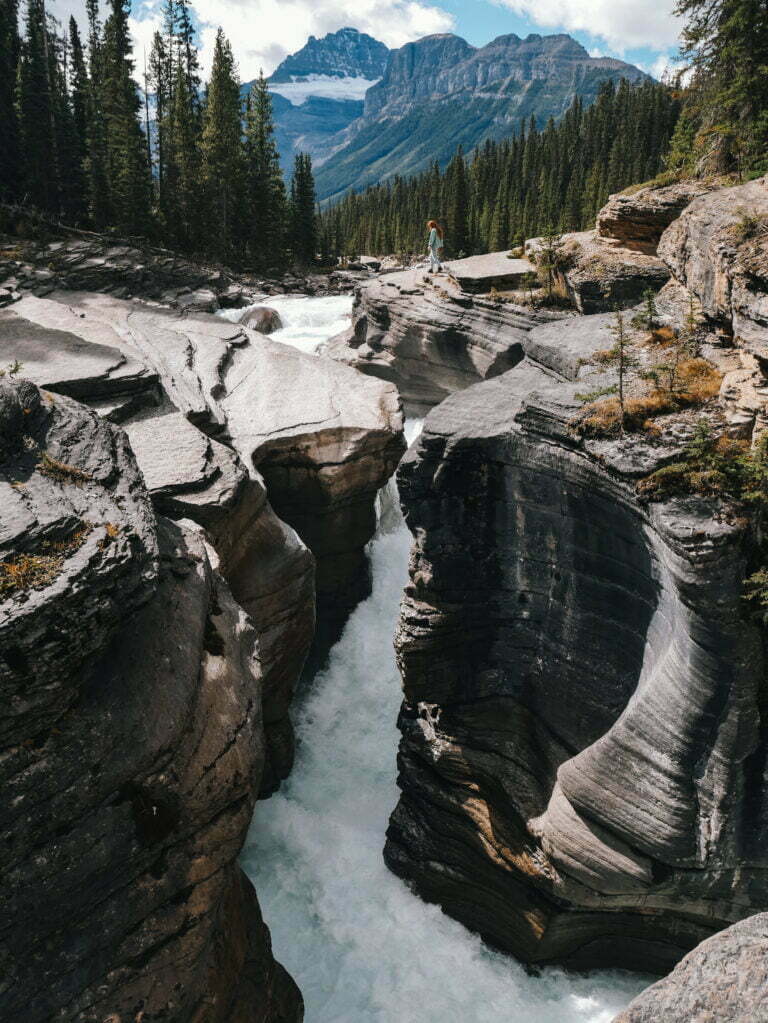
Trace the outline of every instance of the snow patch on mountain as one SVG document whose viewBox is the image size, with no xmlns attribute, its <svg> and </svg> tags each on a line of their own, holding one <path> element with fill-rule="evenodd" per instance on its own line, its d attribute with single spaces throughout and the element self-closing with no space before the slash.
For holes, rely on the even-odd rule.
<svg viewBox="0 0 768 1023">
<path fill-rule="evenodd" d="M 313 74 L 305 76 L 294 76 L 290 82 L 269 83 L 271 91 L 280 95 L 287 99 L 295 106 L 301 106 L 311 97 L 339 100 L 347 100 L 362 101 L 369 88 L 378 83 L 381 79 L 369 79 L 362 77 L 336 77 L 328 75 Z"/>
</svg>

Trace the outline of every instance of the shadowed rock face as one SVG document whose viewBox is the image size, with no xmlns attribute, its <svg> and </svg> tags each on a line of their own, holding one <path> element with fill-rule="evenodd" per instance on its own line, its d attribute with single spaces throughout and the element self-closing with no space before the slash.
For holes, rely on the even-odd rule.
<svg viewBox="0 0 768 1023">
<path fill-rule="evenodd" d="M 260 670 L 253 627 L 215 570 L 201 532 L 155 518 L 126 436 L 68 398 L 42 394 L 31 383 L 0 381 L 0 680 L 5 708 L 0 754 L 4 802 L 0 859 L 5 899 L 0 934 L 2 1008 L 9 1018 L 87 1023 L 105 1019 L 163 1018 L 216 1023 L 299 1023 L 302 1001 L 291 980 L 274 961 L 255 897 L 236 864 L 260 783 L 264 757 Z"/>
<path fill-rule="evenodd" d="M 250 475 L 231 449 L 205 435 L 179 413 L 167 410 L 165 415 L 157 415 L 127 424 L 128 436 L 156 510 L 172 519 L 191 519 L 206 528 L 220 558 L 220 567 L 238 603 L 249 615 L 258 634 L 262 678 L 264 722 L 267 746 L 261 793 L 268 796 L 291 771 L 294 755 L 294 735 L 289 713 L 295 687 L 311 645 L 315 627 L 315 569 L 313 556 L 294 530 L 277 517 L 269 503 L 263 479 L 254 470 Z"/>
<path fill-rule="evenodd" d="M 523 356 L 523 342 L 532 327 L 552 319 L 553 315 L 490 301 L 486 298 L 465 294 L 446 277 L 427 278 L 422 271 L 407 271 L 371 281 L 357 290 L 353 316 L 353 327 L 327 344 L 327 354 L 366 373 L 396 383 L 408 412 L 415 415 L 422 415 L 449 395 L 481 380 L 499 375 L 517 364 Z"/>
<path fill-rule="evenodd" d="M 529 962 L 665 970 L 703 938 L 765 903 L 764 738 L 760 731 L 761 634 L 745 617 L 741 593 L 749 549 L 741 529 L 700 498 L 641 507 L 632 482 L 672 454 L 635 436 L 624 441 L 576 442 L 567 425 L 579 405 L 552 328 L 534 330 L 527 343 L 539 358 L 445 400 L 427 419 L 421 440 L 401 466 L 398 483 L 415 544 L 397 641 L 405 693 L 399 763 L 402 795 L 388 831 L 386 862 L 419 892 L 495 944 Z"/>
<path fill-rule="evenodd" d="M 768 962 L 765 953 L 768 942 L 768 914 L 761 914 L 740 922 L 704 942 L 685 958 L 668 977 L 646 990 L 616 1019 L 615 1023 L 690 1023 L 695 1020 L 701 1023 L 751 1023 L 768 1017 Z"/>
</svg>

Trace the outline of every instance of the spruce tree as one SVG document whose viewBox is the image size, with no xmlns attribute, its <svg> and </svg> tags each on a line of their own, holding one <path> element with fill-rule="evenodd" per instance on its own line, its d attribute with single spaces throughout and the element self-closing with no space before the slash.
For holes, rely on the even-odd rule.
<svg viewBox="0 0 768 1023">
<path fill-rule="evenodd" d="M 212 254 L 221 261 L 226 261 L 238 255 L 244 231 L 244 164 L 241 140 L 241 112 L 240 87 L 231 46 L 220 28 L 216 38 L 212 68 L 203 115 L 202 148 L 202 182 L 205 206 L 205 227 Z"/>
<path fill-rule="evenodd" d="M 49 45 L 44 0 L 27 0 L 26 29 L 19 72 L 19 113 L 23 171 L 23 198 L 38 208 L 54 214 L 59 212 L 59 202 L 53 102 L 51 91 Z"/>
<path fill-rule="evenodd" d="M 250 257 L 255 267 L 261 270 L 284 267 L 286 240 L 286 194 L 277 148 L 275 144 L 271 97 L 264 77 L 262 72 L 252 87 L 247 106 L 245 130 L 245 150 L 248 208 L 248 244 Z"/>
<path fill-rule="evenodd" d="M 98 0 L 85 0 L 89 27 L 88 42 L 88 57 L 89 79 L 87 111 L 88 130 L 86 168 L 89 217 L 94 227 L 103 230 L 111 221 L 111 200 L 108 167 L 105 120 L 103 107 L 104 95 L 104 50 Z"/>
<path fill-rule="evenodd" d="M 18 30 L 18 0 L 0 0 L 0 200 L 18 199 L 21 182 L 21 160 L 18 115 L 16 104 L 16 87 L 21 43 Z"/>
<path fill-rule="evenodd" d="M 149 226 L 149 193 L 150 181 L 143 133 L 138 118 L 140 103 L 137 85 L 133 78 L 133 65 L 128 24 L 130 0 L 110 0 L 110 14 L 104 28 L 102 83 L 105 144 L 110 191 L 112 226 L 119 231 L 134 234 L 145 234 Z"/>
<path fill-rule="evenodd" d="M 456 154 L 449 165 L 446 174 L 446 183 L 448 195 L 447 218 L 447 233 L 446 246 L 454 258 L 469 255 L 470 247 L 468 218 L 469 212 L 469 196 L 466 165 L 462 146 L 459 146 Z"/>
<path fill-rule="evenodd" d="M 684 52 L 694 73 L 688 106 L 698 121 L 698 129 L 687 167 L 704 173 L 747 170 L 764 171 L 768 165 L 768 2 L 764 0 L 679 0 L 675 12 L 687 20 L 682 36 Z"/>
<path fill-rule="evenodd" d="M 295 261 L 300 266 L 310 266 L 316 258 L 318 244 L 317 240 L 316 197 L 311 158 L 308 154 L 298 153 L 296 157 L 291 187 L 291 247 Z"/>
</svg>

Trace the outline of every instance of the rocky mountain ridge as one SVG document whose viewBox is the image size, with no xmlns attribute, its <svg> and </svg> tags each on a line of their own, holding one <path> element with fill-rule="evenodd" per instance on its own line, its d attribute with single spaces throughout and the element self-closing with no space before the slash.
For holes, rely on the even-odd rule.
<svg viewBox="0 0 768 1023">
<path fill-rule="evenodd" d="M 363 116 L 338 139 L 335 153 L 323 162 L 317 177 L 319 195 L 325 197 L 360 188 L 396 174 L 414 174 L 428 167 L 435 159 L 445 165 L 460 142 L 468 153 L 487 138 L 497 138 L 514 133 L 522 122 L 533 116 L 541 126 L 551 117 L 559 118 L 578 94 L 589 104 L 605 80 L 639 82 L 649 77 L 634 66 L 609 58 L 592 58 L 582 46 L 567 35 L 519 37 L 515 35 L 502 36 L 477 49 L 455 35 L 435 35 L 413 42 L 391 52 L 385 76 L 366 93 Z"/>
<path fill-rule="evenodd" d="M 362 78 L 372 81 L 380 79 L 384 73 L 390 51 L 386 45 L 370 36 L 353 28 L 347 27 L 318 39 L 312 35 L 302 49 L 286 57 L 268 79 L 271 85 L 294 82 L 314 76 L 323 76 L 335 78 Z"/>
</svg>

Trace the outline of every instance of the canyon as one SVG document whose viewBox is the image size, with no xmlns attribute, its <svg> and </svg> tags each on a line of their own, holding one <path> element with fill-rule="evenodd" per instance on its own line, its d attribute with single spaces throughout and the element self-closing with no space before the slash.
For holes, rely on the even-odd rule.
<svg viewBox="0 0 768 1023">
<path fill-rule="evenodd" d="M 529 240 L 525 259 L 456 262 L 437 278 L 418 269 L 301 281 L 293 294 L 165 256 L 69 238 L 45 244 L 4 241 L 0 333 L 0 680 L 7 708 L 2 749 L 5 915 L 0 928 L 2 1018 L 122 1023 L 139 1019 L 297 1023 L 334 1017 L 382 1023 L 403 1016 L 425 989 L 423 1020 L 524 1018 L 580 1023 L 696 1020 L 696 997 L 757 1019 L 764 1004 L 765 820 L 764 623 L 744 599 L 745 580 L 762 564 L 761 539 L 750 510 L 714 493 L 652 494 L 647 481 L 683 460 L 701 421 L 746 452 L 764 433 L 768 320 L 764 235 L 744 224 L 743 209 L 768 220 L 768 181 L 653 187 L 611 198 L 594 231 L 567 238 L 557 286 L 573 308 L 531 304 L 525 282 L 541 257 L 541 242 Z M 651 287 L 659 329 L 680 331 L 695 307 L 697 348 L 716 387 L 702 403 L 656 415 L 651 428 L 600 435 L 577 427 L 615 376 L 600 354 L 613 345 L 618 304 L 630 330 Z M 739 982 L 718 992 L 723 971 Z"/>
</svg>

